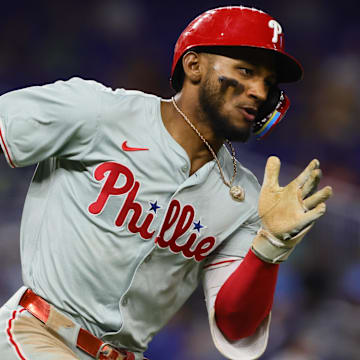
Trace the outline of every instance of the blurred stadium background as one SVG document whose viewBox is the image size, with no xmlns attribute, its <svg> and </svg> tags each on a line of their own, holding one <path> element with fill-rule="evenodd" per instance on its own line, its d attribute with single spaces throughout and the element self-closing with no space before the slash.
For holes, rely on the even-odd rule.
<svg viewBox="0 0 360 360">
<path fill-rule="evenodd" d="M 263 9 L 277 18 L 285 30 L 287 50 L 301 61 L 305 69 L 305 77 L 302 83 L 285 86 L 293 105 L 284 122 L 279 125 L 271 136 L 262 142 L 253 141 L 237 147 L 237 158 L 255 173 L 261 183 L 266 158 L 273 153 L 282 159 L 281 184 L 285 183 L 299 172 L 314 156 L 320 160 L 325 175 L 321 183 L 333 185 L 335 196 L 329 202 L 327 215 L 321 219 L 287 263 L 282 264 L 276 294 L 269 344 L 262 360 L 360 360 L 360 159 L 360 42 L 360 24 L 355 1 L 297 0 L 284 2 L 280 0 L 231 2 L 206 0 L 188 1 L 135 0 L 39 1 L 18 0 L 2 2 L 0 17 L 0 94 L 22 87 L 78 76 L 99 81 L 114 88 L 121 87 L 146 91 L 165 97 L 173 95 L 169 85 L 169 75 L 174 43 L 186 24 L 196 16 L 209 8 L 226 5 L 245 5 Z M 2 156 L 0 162 L 0 301 L 1 305 L 21 284 L 19 249 L 19 227 L 24 198 L 35 167 L 11 170 Z M 224 358 L 213 347 L 208 327 L 202 291 L 200 287 L 180 312 L 162 332 L 155 337 L 146 354 L 151 360 L 220 360 Z"/>
</svg>

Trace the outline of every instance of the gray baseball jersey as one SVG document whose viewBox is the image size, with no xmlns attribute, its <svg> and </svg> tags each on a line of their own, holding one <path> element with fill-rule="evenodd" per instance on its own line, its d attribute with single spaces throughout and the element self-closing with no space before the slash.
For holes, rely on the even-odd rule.
<svg viewBox="0 0 360 360">
<path fill-rule="evenodd" d="M 250 171 L 238 164 L 238 172 L 234 183 L 245 188 L 245 202 L 236 202 L 229 196 L 229 189 L 222 181 L 215 161 L 210 161 L 189 177 L 190 161 L 185 151 L 168 133 L 161 119 L 160 98 L 137 91 L 112 90 L 94 81 L 73 78 L 48 85 L 32 87 L 8 93 L 0 97 L 0 139 L 5 156 L 12 167 L 20 167 L 38 163 L 24 206 L 21 228 L 21 253 L 23 280 L 25 284 L 95 335 L 112 344 L 135 351 L 139 359 L 152 338 L 180 308 L 203 279 L 212 333 L 216 345 L 225 356 L 233 359 L 258 357 L 264 349 L 267 339 L 269 318 L 254 336 L 237 342 L 228 343 L 216 326 L 213 311 L 214 300 L 218 290 L 247 252 L 259 226 L 257 211 L 257 202 L 260 185 Z M 218 154 L 225 176 L 231 178 L 233 171 L 232 159 L 224 146 Z"/>
</svg>

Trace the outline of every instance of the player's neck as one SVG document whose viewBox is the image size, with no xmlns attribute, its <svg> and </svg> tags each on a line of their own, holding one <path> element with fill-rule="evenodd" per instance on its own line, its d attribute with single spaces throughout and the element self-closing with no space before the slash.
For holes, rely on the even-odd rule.
<svg viewBox="0 0 360 360">
<path fill-rule="evenodd" d="M 213 160 L 213 157 L 204 143 L 201 139 L 185 120 L 181 114 L 177 111 L 171 101 L 171 100 L 161 102 L 161 112 L 163 123 L 170 134 L 184 149 L 188 155 L 191 163 L 192 173 L 209 161 Z M 214 133 L 205 121 L 201 120 L 196 105 L 193 100 L 188 101 L 186 96 L 184 94 L 175 97 L 177 105 L 202 135 L 209 143 L 215 152 L 218 152 L 224 140 L 216 138 Z"/>
<path fill-rule="evenodd" d="M 201 109 L 198 101 L 198 97 L 197 93 L 189 92 L 181 92 L 174 97 L 177 106 L 212 147 L 215 152 L 219 150 L 223 143 L 224 139 L 217 137 Z M 193 147 L 195 152 L 200 151 L 204 148 L 204 143 L 183 117 L 176 109 L 170 100 L 165 102 L 164 112 L 162 114 L 163 120 L 171 135 L 178 138 L 182 142 L 189 140 Z"/>
</svg>

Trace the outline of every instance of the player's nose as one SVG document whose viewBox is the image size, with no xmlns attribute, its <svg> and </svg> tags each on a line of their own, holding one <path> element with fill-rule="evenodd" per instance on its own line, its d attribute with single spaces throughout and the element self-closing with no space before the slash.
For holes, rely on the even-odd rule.
<svg viewBox="0 0 360 360">
<path fill-rule="evenodd" d="M 247 88 L 247 94 L 248 96 L 256 99 L 262 102 L 266 100 L 268 93 L 268 88 L 265 82 L 265 79 L 261 77 L 257 77 L 249 81 Z"/>
</svg>

